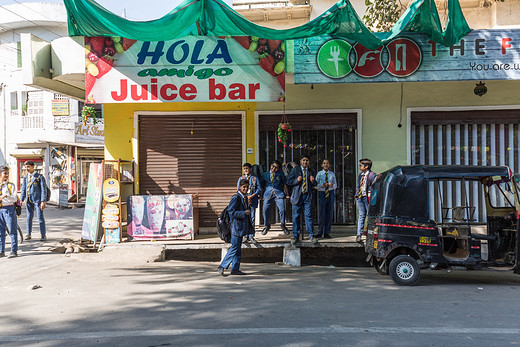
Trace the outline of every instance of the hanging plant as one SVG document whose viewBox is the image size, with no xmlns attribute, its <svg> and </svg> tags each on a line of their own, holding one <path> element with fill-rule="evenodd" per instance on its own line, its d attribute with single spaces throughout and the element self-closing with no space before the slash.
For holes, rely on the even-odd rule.
<svg viewBox="0 0 520 347">
<path fill-rule="evenodd" d="M 288 147 L 287 146 L 288 137 L 288 133 L 292 131 L 292 129 L 290 123 L 286 122 L 287 123 L 279 123 L 278 129 L 277 131 L 278 137 L 278 141 L 283 144 L 284 148 Z"/>
<path fill-rule="evenodd" d="M 287 116 L 285 113 L 285 98 L 283 101 L 283 112 L 281 122 L 279 123 L 277 133 L 278 137 L 278 141 L 283 144 L 284 149 L 285 148 L 287 147 L 288 133 L 292 131 L 291 125 L 288 120 Z"/>
<path fill-rule="evenodd" d="M 81 115 L 81 119 L 84 125 L 86 125 L 88 118 L 94 119 L 93 120 L 93 124 L 96 124 L 97 122 L 97 113 L 94 107 L 85 105 L 82 109 Z"/>
</svg>

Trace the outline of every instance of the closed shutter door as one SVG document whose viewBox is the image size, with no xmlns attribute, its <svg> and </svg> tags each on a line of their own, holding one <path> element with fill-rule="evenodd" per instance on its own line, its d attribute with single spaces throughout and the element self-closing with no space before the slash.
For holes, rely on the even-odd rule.
<svg viewBox="0 0 520 347">
<path fill-rule="evenodd" d="M 509 166 L 514 173 L 520 171 L 520 153 L 519 149 L 520 141 L 520 110 L 470 110 L 462 111 L 434 112 L 436 111 L 412 112 L 411 117 L 411 164 L 436 165 L 467 165 L 490 166 Z M 483 193 L 479 184 L 466 182 L 467 197 L 460 195 L 465 191 L 459 188 L 460 183 L 444 182 L 437 188 L 430 184 L 430 196 L 434 196 L 434 189 L 440 189 L 448 204 L 453 205 L 460 205 L 465 203 L 466 198 L 469 205 L 475 207 L 474 221 L 486 222 L 486 211 Z M 492 187 L 490 191 L 491 202 L 495 206 L 506 206 L 502 195 Z M 436 201 L 430 201 L 430 218 L 437 220 L 441 219 L 441 207 Z"/>
<path fill-rule="evenodd" d="M 194 203 L 199 212 L 199 226 L 204 227 L 215 226 L 217 217 L 227 205 L 231 197 L 236 191 L 236 182 L 241 173 L 242 151 L 242 127 L 240 115 L 203 115 L 139 116 L 139 164 L 140 194 L 160 195 L 165 194 L 198 194 L 198 198 L 194 198 Z"/>
</svg>

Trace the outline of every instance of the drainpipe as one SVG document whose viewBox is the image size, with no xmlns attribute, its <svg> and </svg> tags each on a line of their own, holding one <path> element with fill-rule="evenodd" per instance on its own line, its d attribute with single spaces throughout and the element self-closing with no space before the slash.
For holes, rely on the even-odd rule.
<svg viewBox="0 0 520 347">
<path fill-rule="evenodd" d="M 7 141 L 6 140 L 6 120 L 7 122 L 6 105 L 5 89 L 6 85 L 4 83 L 0 83 L 0 93 L 2 93 L 3 101 L 2 108 L 3 106 L 3 151 L 4 165 L 7 165 L 6 146 Z"/>
</svg>

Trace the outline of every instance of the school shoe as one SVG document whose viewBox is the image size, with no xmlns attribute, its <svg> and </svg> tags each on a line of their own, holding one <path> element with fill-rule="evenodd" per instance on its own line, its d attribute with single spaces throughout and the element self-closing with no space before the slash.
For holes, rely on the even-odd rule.
<svg viewBox="0 0 520 347">
<path fill-rule="evenodd" d="M 357 235 L 356 240 L 356 242 L 361 242 L 361 235 Z"/>
<path fill-rule="evenodd" d="M 5 257 L 5 253 L 3 252 L 0 253 L 0 258 L 3 257 Z"/>
<path fill-rule="evenodd" d="M 270 229 L 270 226 L 265 226 L 262 231 L 261 233 L 262 235 L 266 235 Z"/>
<path fill-rule="evenodd" d="M 32 235 L 29 234 L 25 235 L 25 240 L 31 240 L 31 236 Z"/>
<path fill-rule="evenodd" d="M 232 270 L 231 273 L 231 275 L 245 275 L 247 274 L 239 270 Z"/>
<path fill-rule="evenodd" d="M 288 228 L 284 225 L 281 226 L 281 227 L 285 235 L 290 235 L 290 232 Z"/>
<path fill-rule="evenodd" d="M 40 241 L 46 241 L 47 239 L 45 235 L 41 237 Z"/>
<path fill-rule="evenodd" d="M 219 266 L 217 269 L 217 273 L 223 276 L 224 276 L 224 268 Z"/>
<path fill-rule="evenodd" d="M 250 242 L 256 245 L 258 245 L 258 241 L 253 237 L 252 236 L 249 240 Z"/>
<path fill-rule="evenodd" d="M 292 238 L 291 241 L 291 246 L 296 246 L 296 245 L 298 242 L 298 238 Z"/>
<path fill-rule="evenodd" d="M 247 237 L 243 237 L 243 242 L 244 244 L 249 242 L 249 238 Z"/>
<path fill-rule="evenodd" d="M 17 257 L 17 252 L 11 252 L 7 257 L 8 259 L 11 258 Z"/>
<path fill-rule="evenodd" d="M 317 234 L 313 237 L 318 238 L 320 238 L 324 235 L 320 234 Z"/>
<path fill-rule="evenodd" d="M 331 234 L 326 234 L 322 237 L 324 238 L 329 239 L 333 238 L 329 235 Z"/>
<path fill-rule="evenodd" d="M 311 241 L 313 244 L 317 244 L 318 242 L 318 241 L 315 237 L 311 237 Z"/>
</svg>

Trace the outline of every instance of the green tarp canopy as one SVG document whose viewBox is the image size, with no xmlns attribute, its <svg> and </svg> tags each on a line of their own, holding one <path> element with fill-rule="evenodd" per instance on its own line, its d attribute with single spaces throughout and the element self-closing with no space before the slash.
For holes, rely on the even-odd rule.
<svg viewBox="0 0 520 347">
<path fill-rule="evenodd" d="M 363 23 L 348 0 L 341 0 L 317 18 L 299 27 L 281 30 L 263 27 L 246 19 L 221 0 L 185 0 L 169 13 L 159 19 L 148 21 L 131 21 L 114 14 L 92 0 L 64 0 L 68 15 L 68 31 L 70 36 L 118 36 L 143 41 L 164 41 L 186 36 L 253 36 L 270 39 L 289 40 L 319 36 L 328 34 L 358 42 L 369 49 L 375 49 L 403 32 L 409 31 L 423 33 L 433 41 L 446 46 L 454 45 L 471 30 L 463 15 L 458 0 L 448 0 L 448 16 L 445 31 L 443 29 L 434 0 L 415 0 L 403 14 L 390 32 L 380 33 L 372 33 Z M 152 2 L 147 6 L 153 6 Z"/>
</svg>

